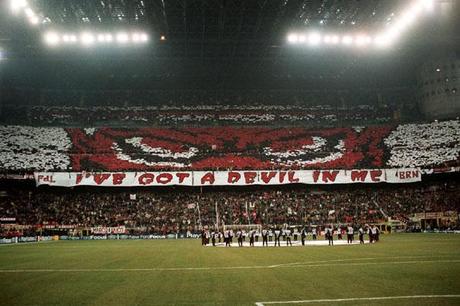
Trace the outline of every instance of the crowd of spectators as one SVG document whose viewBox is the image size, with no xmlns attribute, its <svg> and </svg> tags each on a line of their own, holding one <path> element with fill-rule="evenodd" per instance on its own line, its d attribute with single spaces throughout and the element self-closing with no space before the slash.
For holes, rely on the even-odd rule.
<svg viewBox="0 0 460 306">
<path fill-rule="evenodd" d="M 219 224 L 236 225 L 256 224 L 269 225 L 300 225 L 353 224 L 382 223 L 390 218 L 408 222 L 414 213 L 453 211 L 460 214 L 460 203 L 458 199 L 460 184 L 455 180 L 405 185 L 371 185 L 358 188 L 354 186 L 300 187 L 232 189 L 206 190 L 174 188 L 155 190 L 127 190 L 87 189 L 65 190 L 42 188 L 19 189 L 11 188 L 3 191 L 0 200 L 0 218 L 14 218 L 16 223 L 33 225 L 48 224 L 70 225 L 82 227 L 107 226 L 124 226 L 135 231 L 164 234 L 191 231 L 197 232 L 204 226 L 214 227 L 218 219 Z"/>
<path fill-rule="evenodd" d="M 460 155 L 460 120 L 450 121 L 436 122 L 424 124 L 411 124 L 399 125 L 384 141 L 385 145 L 390 149 L 390 155 L 387 165 L 394 167 L 426 167 L 426 165 L 438 165 L 450 161 L 455 161 L 459 159 Z"/>
<path fill-rule="evenodd" d="M 86 107 L 64 106 L 6 107 L 2 111 L 1 122 L 8 124 L 17 124 L 39 126 L 74 126 L 78 127 L 92 126 L 124 126 L 128 125 L 135 126 L 198 126 L 209 125 L 213 126 L 244 125 L 258 126 L 267 124 L 284 125 L 298 125 L 315 127 L 345 126 L 355 124 L 380 123 L 393 122 L 393 108 L 387 107 L 377 107 L 369 105 L 361 105 L 346 107 L 339 107 L 328 105 L 311 106 L 289 105 L 220 105 L 192 105 L 132 106 L 123 107 L 111 106 L 102 106 Z"/>
<path fill-rule="evenodd" d="M 0 169 L 4 172 L 45 171 L 132 171 L 177 170 L 306 169 L 348 169 L 403 168 L 419 167 L 425 169 L 455 167 L 459 165 L 460 147 L 460 120 L 445 121 L 420 124 L 402 124 L 395 126 L 385 125 L 381 126 L 321 129 L 289 128 L 258 128 L 254 127 L 236 128 L 230 127 L 184 128 L 180 129 L 166 128 L 115 129 L 109 128 L 79 128 L 67 129 L 54 127 L 0 126 Z"/>
</svg>

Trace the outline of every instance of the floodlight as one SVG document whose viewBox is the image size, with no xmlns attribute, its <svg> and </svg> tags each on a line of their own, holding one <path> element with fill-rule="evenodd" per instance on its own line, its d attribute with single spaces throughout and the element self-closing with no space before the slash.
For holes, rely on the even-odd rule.
<svg viewBox="0 0 460 306">
<path fill-rule="evenodd" d="M 149 39 L 148 35 L 146 33 L 142 33 L 140 36 L 141 41 L 143 42 L 147 42 Z"/>
<path fill-rule="evenodd" d="M 375 45 L 382 48 L 390 46 L 393 42 L 394 40 L 395 39 L 387 35 L 382 34 L 375 37 L 374 41 Z"/>
<path fill-rule="evenodd" d="M 27 17 L 31 18 L 35 16 L 35 12 L 29 7 L 26 7 L 24 11 Z"/>
<path fill-rule="evenodd" d="M 353 42 L 353 37 L 349 36 L 350 35 L 347 35 L 343 36 L 342 40 L 343 44 L 347 45 L 351 45 Z"/>
<path fill-rule="evenodd" d="M 401 34 L 402 31 L 401 26 L 396 24 L 396 25 L 390 28 L 384 35 L 386 37 L 390 40 L 392 41 L 397 39 Z"/>
<path fill-rule="evenodd" d="M 161 41 L 165 41 L 166 40 L 166 36 L 165 35 L 161 35 L 160 39 Z"/>
<path fill-rule="evenodd" d="M 77 37 L 74 35 L 73 35 L 66 34 L 62 36 L 62 40 L 64 43 L 68 43 L 69 44 L 77 42 Z"/>
<path fill-rule="evenodd" d="M 122 43 L 127 43 L 129 42 L 129 38 L 128 34 L 124 33 L 118 33 L 116 37 L 117 42 Z"/>
<path fill-rule="evenodd" d="M 81 41 L 83 45 L 87 45 L 85 46 L 91 45 L 95 42 L 95 38 L 93 34 L 89 33 L 82 33 L 81 37 Z"/>
<path fill-rule="evenodd" d="M 308 35 L 308 41 L 309 45 L 315 46 L 320 44 L 321 42 L 321 36 L 320 34 L 316 32 L 313 32 Z"/>
<path fill-rule="evenodd" d="M 305 35 L 301 34 L 302 35 L 298 35 L 298 42 L 301 43 L 305 43 L 307 39 L 307 37 Z"/>
<path fill-rule="evenodd" d="M 294 44 L 298 42 L 298 35 L 294 33 L 290 34 L 288 36 L 288 42 Z"/>
<path fill-rule="evenodd" d="M 33 17 L 29 17 L 29 22 L 33 25 L 37 25 L 39 22 L 39 18 L 36 16 L 31 16 Z"/>
<path fill-rule="evenodd" d="M 107 42 L 111 42 L 113 41 L 113 37 L 112 34 L 105 34 L 105 41 Z"/>
<path fill-rule="evenodd" d="M 325 35 L 323 40 L 325 44 L 338 44 L 340 40 L 339 36 L 335 35 Z"/>
<path fill-rule="evenodd" d="M 414 23 L 418 15 L 418 12 L 415 10 L 410 9 L 403 14 L 402 13 L 401 19 L 394 25 L 399 29 L 397 30 L 402 31 L 404 30 L 409 26 Z"/>
<path fill-rule="evenodd" d="M 139 43 L 141 41 L 140 34 L 138 33 L 133 33 L 132 36 L 132 41 L 135 43 Z"/>
<path fill-rule="evenodd" d="M 13 13 L 17 13 L 22 9 L 28 6 L 28 4 L 26 0 L 12 0 L 10 1 L 11 7 L 11 11 L 12 9 Z"/>
<path fill-rule="evenodd" d="M 348 33 L 341 36 L 319 33 L 311 33 L 305 38 L 304 36 L 297 33 L 290 33 L 287 37 L 288 43 L 294 44 L 306 41 L 310 45 L 314 46 L 323 43 L 327 45 L 338 44 L 340 43 L 344 45 L 349 46 L 353 44 L 357 46 L 362 47 L 372 44 L 372 43 L 380 47 L 385 47 L 393 43 L 412 26 L 425 11 L 434 11 L 435 0 L 409 0 L 410 4 L 401 12 L 397 14 L 393 12 L 387 20 L 388 27 L 385 28 L 382 33 L 372 36 L 354 33 Z M 345 23 L 342 19 L 341 24 Z M 354 25 L 355 21 L 350 22 Z"/>
<path fill-rule="evenodd" d="M 106 39 L 104 34 L 99 34 L 97 37 L 97 41 L 100 42 L 106 42 Z"/>
<path fill-rule="evenodd" d="M 368 45 L 372 42 L 372 38 L 366 35 L 358 35 L 355 40 L 356 45 L 362 47 Z"/>
<path fill-rule="evenodd" d="M 48 45 L 53 46 L 59 45 L 60 39 L 59 35 L 54 32 L 49 32 L 45 34 L 45 41 Z"/>
<path fill-rule="evenodd" d="M 331 36 L 331 43 L 334 44 L 338 44 L 340 40 L 340 39 L 338 35 L 335 35 Z"/>
</svg>

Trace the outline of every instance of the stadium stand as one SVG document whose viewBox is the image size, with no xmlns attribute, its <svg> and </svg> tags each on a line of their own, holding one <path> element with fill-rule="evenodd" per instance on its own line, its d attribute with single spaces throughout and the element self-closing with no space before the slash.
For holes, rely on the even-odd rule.
<svg viewBox="0 0 460 306">
<path fill-rule="evenodd" d="M 122 0 L 81 1 L 5 0 L 0 5 L 0 305 L 232 305 L 354 304 L 361 305 L 460 305 L 460 118 L 460 1 L 438 0 L 345 1 L 341 0 Z"/>
<path fill-rule="evenodd" d="M 43 225 L 55 225 L 47 228 L 62 228 L 71 229 L 101 226 L 108 227 L 125 226 L 131 233 L 154 234 L 164 234 L 191 232 L 199 232 L 203 226 L 213 227 L 216 223 L 216 208 L 221 224 L 232 224 L 299 225 L 306 224 L 323 227 L 329 223 L 340 224 L 361 224 L 386 223 L 390 220 L 399 220 L 404 230 L 416 230 L 416 224 L 410 220 L 418 213 L 442 212 L 456 215 L 460 205 L 457 194 L 459 183 L 455 179 L 428 182 L 415 185 L 381 186 L 363 187 L 358 190 L 349 186 L 314 188 L 307 189 L 298 187 L 236 190 L 226 189 L 201 191 L 181 188 L 174 191 L 160 190 L 148 191 L 140 189 L 110 191 L 89 189 L 78 190 L 36 189 L 32 188 L 10 189 L 0 197 L 0 215 L 6 218 L 13 218 L 19 224 L 28 225 L 28 229 L 41 230 Z M 444 222 L 439 224 L 436 220 L 431 226 L 441 229 L 455 229 L 458 223 Z"/>
<path fill-rule="evenodd" d="M 401 168 L 419 167 L 424 169 L 443 168 L 458 166 L 460 147 L 460 122 L 455 120 L 422 124 L 409 124 L 361 127 L 321 129 L 289 128 L 232 127 L 188 128 L 179 129 L 169 128 L 139 128 L 135 129 L 89 128 L 44 128 L 21 126 L 4 126 L 0 128 L 0 167 L 4 172 L 59 171 L 71 170 L 82 171 L 175 170 L 282 169 L 346 169 Z"/>
<path fill-rule="evenodd" d="M 394 109 L 388 106 L 378 107 L 370 105 L 360 105 L 347 107 L 326 105 L 309 106 L 291 105 L 264 105 L 260 104 L 246 105 L 199 104 L 195 105 L 130 106 L 126 107 L 108 106 L 79 107 L 71 106 L 41 106 L 29 107 L 6 106 L 0 119 L 3 123 L 38 126 L 77 127 L 111 126 L 120 127 L 128 125 L 137 126 L 181 126 L 226 125 L 260 125 L 273 124 L 283 126 L 290 125 L 318 127 L 345 126 L 355 124 L 380 124 L 394 121 Z"/>
</svg>

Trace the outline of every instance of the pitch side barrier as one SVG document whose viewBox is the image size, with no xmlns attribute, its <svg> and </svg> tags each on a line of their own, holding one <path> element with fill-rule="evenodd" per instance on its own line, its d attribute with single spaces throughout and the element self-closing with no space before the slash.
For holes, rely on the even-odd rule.
<svg viewBox="0 0 460 306">
<path fill-rule="evenodd" d="M 78 241 L 101 240 L 152 240 L 175 239 L 199 239 L 201 234 L 191 234 L 187 235 L 183 234 L 178 234 L 158 235 L 152 234 L 150 235 L 94 235 L 78 237 L 70 236 L 47 236 L 25 237 L 0 238 L 0 245 L 16 244 L 25 243 L 30 243 L 46 241 L 56 241 L 60 240 L 67 241 Z M 449 230 L 441 231 L 434 230 L 430 231 L 424 231 L 421 233 L 440 234 L 460 234 L 460 230 Z"/>
<path fill-rule="evenodd" d="M 117 235 L 104 235 L 76 236 L 67 236 L 63 235 L 47 236 L 24 237 L 2 238 L 0 240 L 0 244 L 6 244 L 27 243 L 45 241 L 72 240 L 70 241 L 87 240 L 144 240 L 179 239 L 196 239 L 200 238 L 200 234 L 196 233 L 191 234 L 174 234 L 162 235 L 158 234 L 140 235 L 127 235 L 123 234 Z"/>
</svg>

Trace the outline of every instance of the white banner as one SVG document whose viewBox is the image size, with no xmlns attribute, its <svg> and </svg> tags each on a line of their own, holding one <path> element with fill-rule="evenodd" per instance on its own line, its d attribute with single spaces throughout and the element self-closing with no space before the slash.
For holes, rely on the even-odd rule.
<svg viewBox="0 0 460 306">
<path fill-rule="evenodd" d="M 389 169 L 385 170 L 386 174 L 386 182 L 389 183 L 399 183 L 403 182 L 408 183 L 421 181 L 421 177 L 422 173 L 420 169 L 412 169 L 405 168 L 401 169 Z"/>
<path fill-rule="evenodd" d="M 122 187 L 145 186 L 170 186 L 174 185 L 187 186 L 239 186 L 262 185 L 305 184 L 339 184 L 362 183 L 408 183 L 421 181 L 421 170 L 413 169 L 356 170 L 309 170 L 287 171 L 212 171 L 168 172 L 116 172 L 112 173 L 106 172 L 100 173 L 78 172 L 38 172 L 33 174 L 37 185 L 45 185 L 65 187 L 84 186 Z"/>
<path fill-rule="evenodd" d="M 101 226 L 97 226 L 99 227 L 92 227 L 91 229 L 91 233 L 96 234 L 125 234 L 126 232 L 126 228 L 125 226 L 109 227 Z"/>
</svg>

